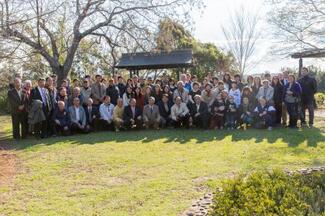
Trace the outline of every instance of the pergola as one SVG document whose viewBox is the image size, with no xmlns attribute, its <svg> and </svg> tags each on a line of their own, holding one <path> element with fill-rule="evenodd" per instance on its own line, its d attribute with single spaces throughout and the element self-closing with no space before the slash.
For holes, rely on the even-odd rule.
<svg viewBox="0 0 325 216">
<path fill-rule="evenodd" d="M 130 71 L 130 78 L 135 74 L 139 75 L 139 70 L 150 70 L 165 69 L 180 68 L 185 69 L 193 66 L 193 53 L 191 49 L 183 49 L 185 50 L 164 51 L 154 52 L 150 52 L 128 53 L 122 54 L 122 56 L 115 68 L 120 69 L 125 69 Z"/>
<path fill-rule="evenodd" d="M 324 58 L 325 56 L 325 49 L 312 49 L 314 50 L 309 50 L 301 52 L 298 52 L 291 55 L 292 58 L 299 59 L 299 77 L 301 74 L 301 70 L 303 66 L 303 58 Z"/>
</svg>

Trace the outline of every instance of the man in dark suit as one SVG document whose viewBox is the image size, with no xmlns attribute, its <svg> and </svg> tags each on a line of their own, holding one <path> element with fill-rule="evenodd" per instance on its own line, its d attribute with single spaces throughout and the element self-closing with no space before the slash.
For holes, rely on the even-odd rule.
<svg viewBox="0 0 325 216">
<path fill-rule="evenodd" d="M 137 107 L 136 104 L 136 99 L 132 98 L 130 101 L 129 105 L 124 108 L 123 119 L 124 123 L 126 128 L 135 128 L 140 129 L 142 126 L 142 112 L 141 108 Z"/>
<path fill-rule="evenodd" d="M 17 140 L 26 138 L 28 132 L 27 113 L 27 105 L 25 102 L 25 94 L 21 87 L 21 79 L 19 78 L 14 78 L 13 88 L 8 91 L 8 97 L 12 119 L 13 137 L 13 138 Z M 21 129 L 21 134 L 20 131 L 20 127 Z"/>
<path fill-rule="evenodd" d="M 170 100 L 168 95 L 166 94 L 165 93 L 162 97 L 162 100 L 158 102 L 159 111 L 161 118 L 162 127 L 170 126 L 171 124 L 171 108 L 173 104 L 171 100 Z"/>
<path fill-rule="evenodd" d="M 207 129 L 209 124 L 209 113 L 207 104 L 202 101 L 200 95 L 195 95 L 194 99 L 194 103 L 189 105 L 190 107 L 190 116 L 191 114 L 190 120 L 195 126 L 200 128 Z"/>
<path fill-rule="evenodd" d="M 83 106 L 84 110 L 85 110 L 86 118 L 87 125 L 89 125 L 91 131 L 96 130 L 98 129 L 98 125 L 99 113 L 98 107 L 93 105 L 93 100 L 90 98 L 88 98 L 86 102 L 86 105 Z"/>
<path fill-rule="evenodd" d="M 45 79 L 43 78 L 39 78 L 38 81 L 38 86 L 33 89 L 31 93 L 31 99 L 34 100 L 38 100 L 42 101 L 42 106 L 43 110 L 46 120 L 42 122 L 41 129 L 41 138 L 44 138 L 48 136 L 48 122 L 50 122 L 51 118 L 50 113 L 51 115 L 52 107 L 52 103 L 50 95 L 48 89 L 45 88 Z"/>
</svg>

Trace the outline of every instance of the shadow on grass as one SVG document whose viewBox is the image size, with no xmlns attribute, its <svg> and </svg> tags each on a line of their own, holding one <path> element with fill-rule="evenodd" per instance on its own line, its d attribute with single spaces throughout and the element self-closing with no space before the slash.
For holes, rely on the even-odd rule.
<svg viewBox="0 0 325 216">
<path fill-rule="evenodd" d="M 309 128 L 294 129 L 282 128 L 276 128 L 272 131 L 251 129 L 245 131 L 241 130 L 225 131 L 216 131 L 210 130 L 206 131 L 202 130 L 182 130 L 168 129 L 156 131 L 152 130 L 132 131 L 121 132 L 117 133 L 108 131 L 106 132 L 96 132 L 88 134 L 83 134 L 66 137 L 60 137 L 37 140 L 33 138 L 18 142 L 10 141 L 6 148 L 13 149 L 24 149 L 32 146 L 41 144 L 44 145 L 51 145 L 65 142 L 69 142 L 80 145 L 89 144 L 89 145 L 111 141 L 118 143 L 130 142 L 149 143 L 158 139 L 162 139 L 162 142 L 168 144 L 169 142 L 173 142 L 181 144 L 186 144 L 190 141 L 194 141 L 194 143 L 200 144 L 206 142 L 217 142 L 226 139 L 233 142 L 240 141 L 248 141 L 256 143 L 260 143 L 266 141 L 271 144 L 280 141 L 290 147 L 295 147 L 306 142 L 307 146 L 312 147 L 317 147 L 318 143 L 325 142 L 325 132 L 318 128 L 309 129 Z"/>
</svg>

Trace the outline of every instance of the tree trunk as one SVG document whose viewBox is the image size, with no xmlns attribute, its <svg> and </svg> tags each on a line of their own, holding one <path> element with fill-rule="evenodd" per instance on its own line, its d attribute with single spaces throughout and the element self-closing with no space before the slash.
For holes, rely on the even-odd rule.
<svg viewBox="0 0 325 216">
<path fill-rule="evenodd" d="M 52 68 L 53 73 L 57 75 L 57 87 L 61 86 L 63 80 L 66 79 L 67 79 L 68 73 L 69 72 L 64 71 L 64 67 L 60 65 L 59 67 Z"/>
</svg>

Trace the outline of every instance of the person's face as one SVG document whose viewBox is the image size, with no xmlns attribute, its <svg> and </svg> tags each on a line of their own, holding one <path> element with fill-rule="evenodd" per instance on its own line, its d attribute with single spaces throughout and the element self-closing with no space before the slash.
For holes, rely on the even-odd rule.
<svg viewBox="0 0 325 216">
<path fill-rule="evenodd" d="M 46 85 L 48 86 L 52 86 L 53 84 L 53 79 L 52 78 L 48 78 L 46 81 Z"/>
<path fill-rule="evenodd" d="M 65 81 L 63 81 L 61 85 L 61 87 L 67 87 L 67 82 Z"/>
<path fill-rule="evenodd" d="M 246 96 L 244 99 L 243 97 L 243 103 L 247 105 L 248 103 L 249 105 L 249 100 Z"/>
<path fill-rule="evenodd" d="M 235 83 L 231 83 L 233 84 L 231 85 L 233 89 L 237 89 L 237 85 Z"/>
<path fill-rule="evenodd" d="M 101 82 L 102 78 L 101 76 L 97 76 L 96 78 L 96 82 L 99 83 Z"/>
<path fill-rule="evenodd" d="M 39 80 L 38 82 L 38 86 L 42 88 L 45 86 L 45 81 L 43 80 Z"/>
<path fill-rule="evenodd" d="M 118 82 L 121 83 L 123 83 L 123 79 L 122 78 L 118 78 Z"/>
<path fill-rule="evenodd" d="M 110 102 L 110 97 L 106 97 L 104 101 L 105 104 L 109 104 Z"/>
<path fill-rule="evenodd" d="M 288 80 L 291 84 L 292 83 L 294 82 L 294 78 L 292 76 L 288 76 Z"/>
<path fill-rule="evenodd" d="M 152 84 L 152 79 L 148 79 L 147 82 L 148 80 L 148 84 Z"/>
<path fill-rule="evenodd" d="M 87 100 L 87 104 L 88 106 L 92 106 L 93 105 L 93 101 L 91 100 Z"/>
<path fill-rule="evenodd" d="M 109 86 L 113 86 L 114 84 L 114 83 L 111 79 L 109 82 Z"/>
<path fill-rule="evenodd" d="M 263 82 L 263 86 L 266 87 L 268 87 L 268 82 L 264 81 L 266 82 Z"/>
<path fill-rule="evenodd" d="M 26 90 L 30 90 L 31 89 L 31 85 L 28 81 L 26 84 L 25 82 L 25 88 Z"/>
<path fill-rule="evenodd" d="M 130 95 L 132 93 L 132 89 L 129 87 L 128 86 L 127 91 Z"/>
<path fill-rule="evenodd" d="M 253 83 L 254 80 L 253 77 L 249 77 L 248 81 L 249 83 Z"/>
<path fill-rule="evenodd" d="M 182 75 L 181 77 L 181 81 L 185 82 L 187 78 L 186 75 Z"/>
<path fill-rule="evenodd" d="M 65 105 L 64 102 L 60 101 L 58 104 L 58 107 L 60 111 L 64 110 L 65 109 Z"/>
<path fill-rule="evenodd" d="M 280 78 L 277 77 L 273 78 L 274 85 L 275 84 L 279 83 L 279 79 Z"/>
<path fill-rule="evenodd" d="M 177 85 L 178 89 L 182 90 L 183 89 L 183 85 L 184 84 L 180 83 Z"/>
<path fill-rule="evenodd" d="M 136 104 L 136 102 L 133 98 L 130 102 L 130 104 L 133 108 Z"/>
<path fill-rule="evenodd" d="M 219 90 L 223 90 L 224 88 L 224 84 L 220 83 L 219 85 L 218 83 L 218 88 Z"/>
<path fill-rule="evenodd" d="M 89 81 L 87 80 L 85 81 L 84 82 L 84 87 L 87 88 L 89 87 Z"/>
<path fill-rule="evenodd" d="M 78 107 L 80 104 L 80 100 L 78 98 L 74 98 L 73 103 L 73 105 Z"/>
<path fill-rule="evenodd" d="M 236 76 L 235 79 L 238 83 L 240 81 L 240 77 Z"/>
<path fill-rule="evenodd" d="M 305 76 L 309 74 L 309 73 L 306 69 L 302 69 L 302 76 Z"/>
<path fill-rule="evenodd" d="M 67 95 L 66 88 L 62 88 L 60 91 L 60 95 L 62 96 L 66 96 Z"/>
<path fill-rule="evenodd" d="M 138 88 L 136 88 L 135 92 L 138 94 L 140 94 L 140 89 Z"/>
<path fill-rule="evenodd" d="M 265 106 L 266 104 L 266 100 L 264 99 L 260 99 L 259 102 L 261 106 Z"/>
<path fill-rule="evenodd" d="M 73 89 L 73 92 L 74 96 L 79 96 L 80 94 L 80 90 L 78 89 Z"/>
<path fill-rule="evenodd" d="M 77 80 L 75 80 L 73 84 L 75 85 L 73 86 L 79 86 L 79 81 Z"/>
<path fill-rule="evenodd" d="M 283 78 L 287 79 L 288 77 L 288 72 L 283 72 Z"/>
<path fill-rule="evenodd" d="M 210 85 L 206 85 L 205 89 L 207 90 L 205 91 L 211 91 L 211 86 Z"/>
<path fill-rule="evenodd" d="M 201 100 L 201 98 L 199 97 L 195 97 L 195 100 L 196 104 L 200 104 Z"/>
<path fill-rule="evenodd" d="M 16 89 L 20 89 L 21 87 L 21 80 L 17 78 L 17 79 L 14 80 L 14 85 Z"/>
<path fill-rule="evenodd" d="M 166 103 L 168 102 L 168 97 L 165 97 L 165 95 L 162 99 L 163 102 Z"/>
<path fill-rule="evenodd" d="M 181 104 L 181 98 L 177 97 L 175 101 L 176 104 L 179 105 Z"/>
<path fill-rule="evenodd" d="M 149 105 L 154 105 L 155 101 L 151 98 L 149 100 Z"/>
<path fill-rule="evenodd" d="M 123 100 L 119 100 L 118 99 L 117 104 L 119 107 L 123 107 Z"/>
<path fill-rule="evenodd" d="M 196 90 L 200 89 L 199 88 L 199 86 L 197 85 L 193 85 L 193 89 Z"/>
</svg>

